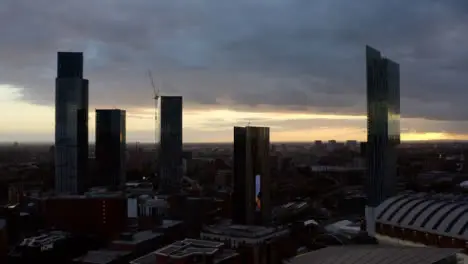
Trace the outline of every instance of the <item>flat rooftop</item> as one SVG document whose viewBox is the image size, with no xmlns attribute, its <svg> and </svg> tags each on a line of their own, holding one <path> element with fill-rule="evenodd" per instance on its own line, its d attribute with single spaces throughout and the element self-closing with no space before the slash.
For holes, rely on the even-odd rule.
<svg viewBox="0 0 468 264">
<path fill-rule="evenodd" d="M 120 198 L 124 197 L 122 192 L 93 192 L 91 193 L 87 193 L 83 195 L 73 195 L 65 194 L 53 195 L 45 197 L 40 197 L 43 199 L 47 199 L 51 200 L 58 199 L 83 199 L 104 198 Z"/>
<path fill-rule="evenodd" d="M 163 234 L 149 230 L 144 230 L 146 231 L 142 231 L 134 233 L 133 232 L 133 236 L 132 240 L 129 240 L 119 239 L 112 241 L 112 243 L 117 244 L 138 244 L 142 242 L 154 239 L 158 237 L 162 237 L 164 235 Z"/>
<path fill-rule="evenodd" d="M 184 240 L 175 242 L 172 244 L 162 248 L 154 252 L 157 255 L 169 257 L 174 258 L 181 258 L 186 257 L 190 255 L 197 254 L 209 255 L 213 255 L 225 244 L 218 242 L 214 242 L 202 240 L 192 239 L 186 239 Z"/>
<path fill-rule="evenodd" d="M 87 254 L 80 257 L 74 259 L 73 261 L 76 262 L 80 262 L 98 264 L 105 264 L 109 263 L 127 255 L 131 253 L 131 252 L 126 251 L 104 250 L 99 250 L 95 251 L 89 251 Z"/>
<path fill-rule="evenodd" d="M 139 258 L 130 262 L 130 264 L 152 264 L 156 263 L 157 256 L 166 257 L 172 259 L 182 259 L 188 257 L 192 255 L 210 255 L 214 256 L 214 263 L 217 263 L 221 260 L 239 255 L 235 251 L 227 249 L 228 250 L 223 249 L 224 244 L 219 242 L 213 242 L 204 240 L 194 239 L 184 239 L 184 240 L 175 242 L 169 245 L 159 249 L 149 254 Z"/>
<path fill-rule="evenodd" d="M 453 249 L 414 247 L 399 247 L 367 246 L 341 246 L 339 247 L 327 247 L 319 250 L 306 253 L 295 257 L 291 259 L 286 263 L 295 264 L 323 264 L 327 263 L 342 264 L 381 264 L 385 263 L 400 264 L 431 264 L 455 256 L 461 249 Z"/>
<path fill-rule="evenodd" d="M 32 237 L 30 237 L 24 238 L 20 244 L 20 246 L 33 247 L 40 247 L 46 245 L 53 244 L 58 241 L 62 240 L 66 240 L 69 236 L 69 234 L 65 232 L 59 231 L 52 231 L 45 233 Z"/>
<path fill-rule="evenodd" d="M 184 222 L 183 221 L 175 220 L 169 220 L 165 219 L 165 221 L 164 219 L 159 227 L 160 228 L 170 228 L 180 224 Z"/>
<path fill-rule="evenodd" d="M 288 229 L 281 227 L 268 227 L 264 226 L 244 225 L 222 224 L 218 224 L 220 225 L 205 226 L 202 231 L 202 233 L 206 233 L 210 234 L 221 235 L 236 237 L 259 238 L 265 237 L 277 233 L 288 231 Z"/>
</svg>

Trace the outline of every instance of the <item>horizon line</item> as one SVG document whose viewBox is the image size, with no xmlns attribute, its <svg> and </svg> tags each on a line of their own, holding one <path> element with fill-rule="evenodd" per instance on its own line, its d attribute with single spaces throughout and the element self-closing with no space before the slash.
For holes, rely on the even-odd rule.
<svg viewBox="0 0 468 264">
<path fill-rule="evenodd" d="M 401 140 L 401 143 L 464 143 L 468 142 L 468 140 L 452 139 L 454 140 L 448 139 L 435 139 L 433 140 Z M 314 143 L 317 141 L 321 141 L 325 143 L 332 141 L 336 141 L 336 143 L 345 143 L 349 141 L 356 141 L 357 143 L 366 142 L 368 141 L 352 140 L 336 140 L 330 139 L 332 140 L 322 140 L 300 141 L 270 141 L 270 143 L 277 144 L 287 144 Z M 43 141 L 0 141 L 0 145 L 9 144 L 13 144 L 17 143 L 20 144 L 40 144 L 55 145 L 55 142 Z M 194 142 L 183 142 L 183 144 L 232 144 L 234 141 L 205 142 L 199 141 L 201 142 L 196 141 Z M 125 144 L 156 144 L 155 142 L 143 141 L 130 141 Z M 87 144 L 95 144 L 95 141 L 92 141 Z"/>
</svg>

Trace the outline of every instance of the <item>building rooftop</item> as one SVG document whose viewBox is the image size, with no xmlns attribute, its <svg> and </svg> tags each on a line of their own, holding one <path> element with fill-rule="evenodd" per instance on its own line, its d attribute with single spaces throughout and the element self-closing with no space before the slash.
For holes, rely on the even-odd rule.
<svg viewBox="0 0 468 264">
<path fill-rule="evenodd" d="M 157 256 L 158 255 L 174 258 L 182 258 L 186 257 L 190 255 L 198 254 L 207 255 L 213 255 L 225 244 L 218 242 L 214 242 L 202 240 L 190 239 L 184 239 L 186 240 L 176 242 L 172 244 L 162 248 L 154 252 Z"/>
<path fill-rule="evenodd" d="M 130 264 L 157 264 L 156 259 L 156 254 L 152 253 L 148 254 L 132 261 L 130 261 Z"/>
<path fill-rule="evenodd" d="M 44 199 L 81 199 L 100 198 L 119 198 L 123 197 L 123 193 L 121 192 L 92 192 L 82 195 L 69 195 L 65 194 L 59 195 L 53 195 L 45 197 L 42 198 Z"/>
<path fill-rule="evenodd" d="M 69 236 L 69 234 L 61 231 L 50 231 L 52 232 L 42 234 L 34 237 L 25 238 L 19 245 L 22 247 L 40 247 L 45 249 L 46 248 L 52 248 L 54 243 L 58 241 L 67 239 Z"/>
<path fill-rule="evenodd" d="M 366 169 L 362 167 L 353 167 L 335 166 L 310 166 L 310 169 L 314 172 L 337 172 L 356 171 L 362 171 Z"/>
<path fill-rule="evenodd" d="M 286 262 L 292 264 L 323 264 L 327 263 L 342 264 L 380 264 L 384 263 L 401 264 L 424 264 L 437 263 L 442 260 L 455 256 L 460 250 L 454 249 L 431 248 L 417 247 L 392 247 L 370 246 L 342 246 L 340 247 L 327 247 L 319 250 L 306 253 L 295 257 Z"/>
<path fill-rule="evenodd" d="M 159 249 L 147 255 L 130 262 L 130 264 L 155 264 L 158 257 L 166 257 L 172 259 L 181 259 L 186 258 L 191 256 L 202 255 L 209 255 L 214 256 L 214 263 L 218 263 L 219 260 L 225 259 L 231 257 L 237 256 L 237 252 L 230 250 L 224 250 L 223 248 L 224 244 L 219 242 L 214 242 L 196 239 L 185 239 L 185 240 L 174 242 L 174 243 Z"/>
<path fill-rule="evenodd" d="M 326 231 L 333 233 L 344 232 L 346 232 L 357 233 L 361 231 L 360 227 L 361 228 L 359 223 L 353 222 L 349 220 L 342 220 L 329 224 L 324 227 Z"/>
<path fill-rule="evenodd" d="M 455 238 L 464 239 L 468 236 L 468 224 L 466 220 L 468 217 L 468 195 L 440 194 L 413 193 L 404 193 L 387 199 L 376 208 L 376 223 L 386 224 L 398 227 Z"/>
<path fill-rule="evenodd" d="M 175 226 L 179 225 L 184 222 L 182 221 L 176 220 L 172 220 L 164 219 L 161 224 L 156 228 L 164 229 L 171 228 Z"/>
<path fill-rule="evenodd" d="M 125 183 L 125 185 L 127 188 L 151 188 L 152 190 L 153 186 L 152 183 L 148 182 L 129 182 Z"/>
<path fill-rule="evenodd" d="M 259 238 L 266 237 L 277 233 L 288 232 L 288 229 L 281 227 L 271 227 L 261 226 L 245 225 L 223 224 L 219 224 L 217 225 L 205 226 L 202 232 L 207 233 L 218 235 L 222 235 L 234 237 Z"/>
<path fill-rule="evenodd" d="M 132 239 L 120 239 L 112 241 L 112 243 L 117 244 L 138 244 L 145 241 L 157 238 L 157 237 L 161 237 L 164 235 L 163 234 L 151 231 L 152 230 L 144 230 L 146 231 L 142 231 L 134 233 L 125 233 L 121 235 L 125 236 L 130 238 Z"/>
<path fill-rule="evenodd" d="M 74 259 L 75 262 L 94 264 L 106 264 L 116 260 L 120 258 L 130 254 L 132 252 L 126 251 L 125 251 L 103 250 L 99 250 L 95 251 L 89 251 L 87 254 L 80 257 Z"/>
</svg>

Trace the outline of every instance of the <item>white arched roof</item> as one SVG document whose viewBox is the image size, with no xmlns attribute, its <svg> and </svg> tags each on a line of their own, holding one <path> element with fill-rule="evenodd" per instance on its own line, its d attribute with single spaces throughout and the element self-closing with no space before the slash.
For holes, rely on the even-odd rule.
<svg viewBox="0 0 468 264">
<path fill-rule="evenodd" d="M 464 195 L 436 194 L 414 193 L 408 193 L 392 197 L 386 200 L 376 208 L 376 222 L 379 223 L 430 233 L 456 238 L 464 239 L 468 239 L 468 196 Z"/>
</svg>

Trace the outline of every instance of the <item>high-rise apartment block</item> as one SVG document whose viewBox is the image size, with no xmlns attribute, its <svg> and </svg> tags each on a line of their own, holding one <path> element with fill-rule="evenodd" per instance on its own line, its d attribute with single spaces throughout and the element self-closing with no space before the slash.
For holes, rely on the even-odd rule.
<svg viewBox="0 0 468 264">
<path fill-rule="evenodd" d="M 183 115 L 183 101 L 181 96 L 161 96 L 158 100 L 157 133 L 158 159 L 159 189 L 160 193 L 168 194 L 178 192 L 180 191 L 181 181 L 183 174 L 182 151 L 183 129 L 182 131 Z"/>
<path fill-rule="evenodd" d="M 260 212 L 261 218 L 261 222 L 266 223 L 271 220 L 271 206 L 270 191 L 271 187 L 269 162 L 270 156 L 269 127 L 249 127 L 234 127 L 234 170 L 233 203 L 232 207 L 233 222 L 237 224 L 249 225 L 256 224 L 256 212 Z"/>
<path fill-rule="evenodd" d="M 96 109 L 96 141 L 95 150 L 97 169 L 98 172 L 95 179 L 93 179 L 93 183 L 97 185 L 111 187 L 114 189 L 123 187 L 126 180 L 126 173 L 125 169 L 126 159 L 126 114 L 125 110 L 113 109 Z"/>
<path fill-rule="evenodd" d="M 366 45 L 367 85 L 367 115 L 368 119 L 367 130 L 367 144 L 366 148 L 367 166 L 367 196 L 366 219 L 368 220 L 368 231 L 373 233 L 372 226 L 369 221 L 374 221 L 373 208 L 377 207 L 383 200 L 396 194 L 397 180 L 397 147 L 400 142 L 400 83 L 399 64 L 381 56 L 380 52 Z"/>
<path fill-rule="evenodd" d="M 71 193 L 73 194 L 83 192 L 86 186 L 88 151 L 88 80 L 83 79 L 83 54 L 80 52 L 59 52 L 58 55 L 56 84 L 55 107 L 55 189 L 57 193 Z"/>
</svg>

